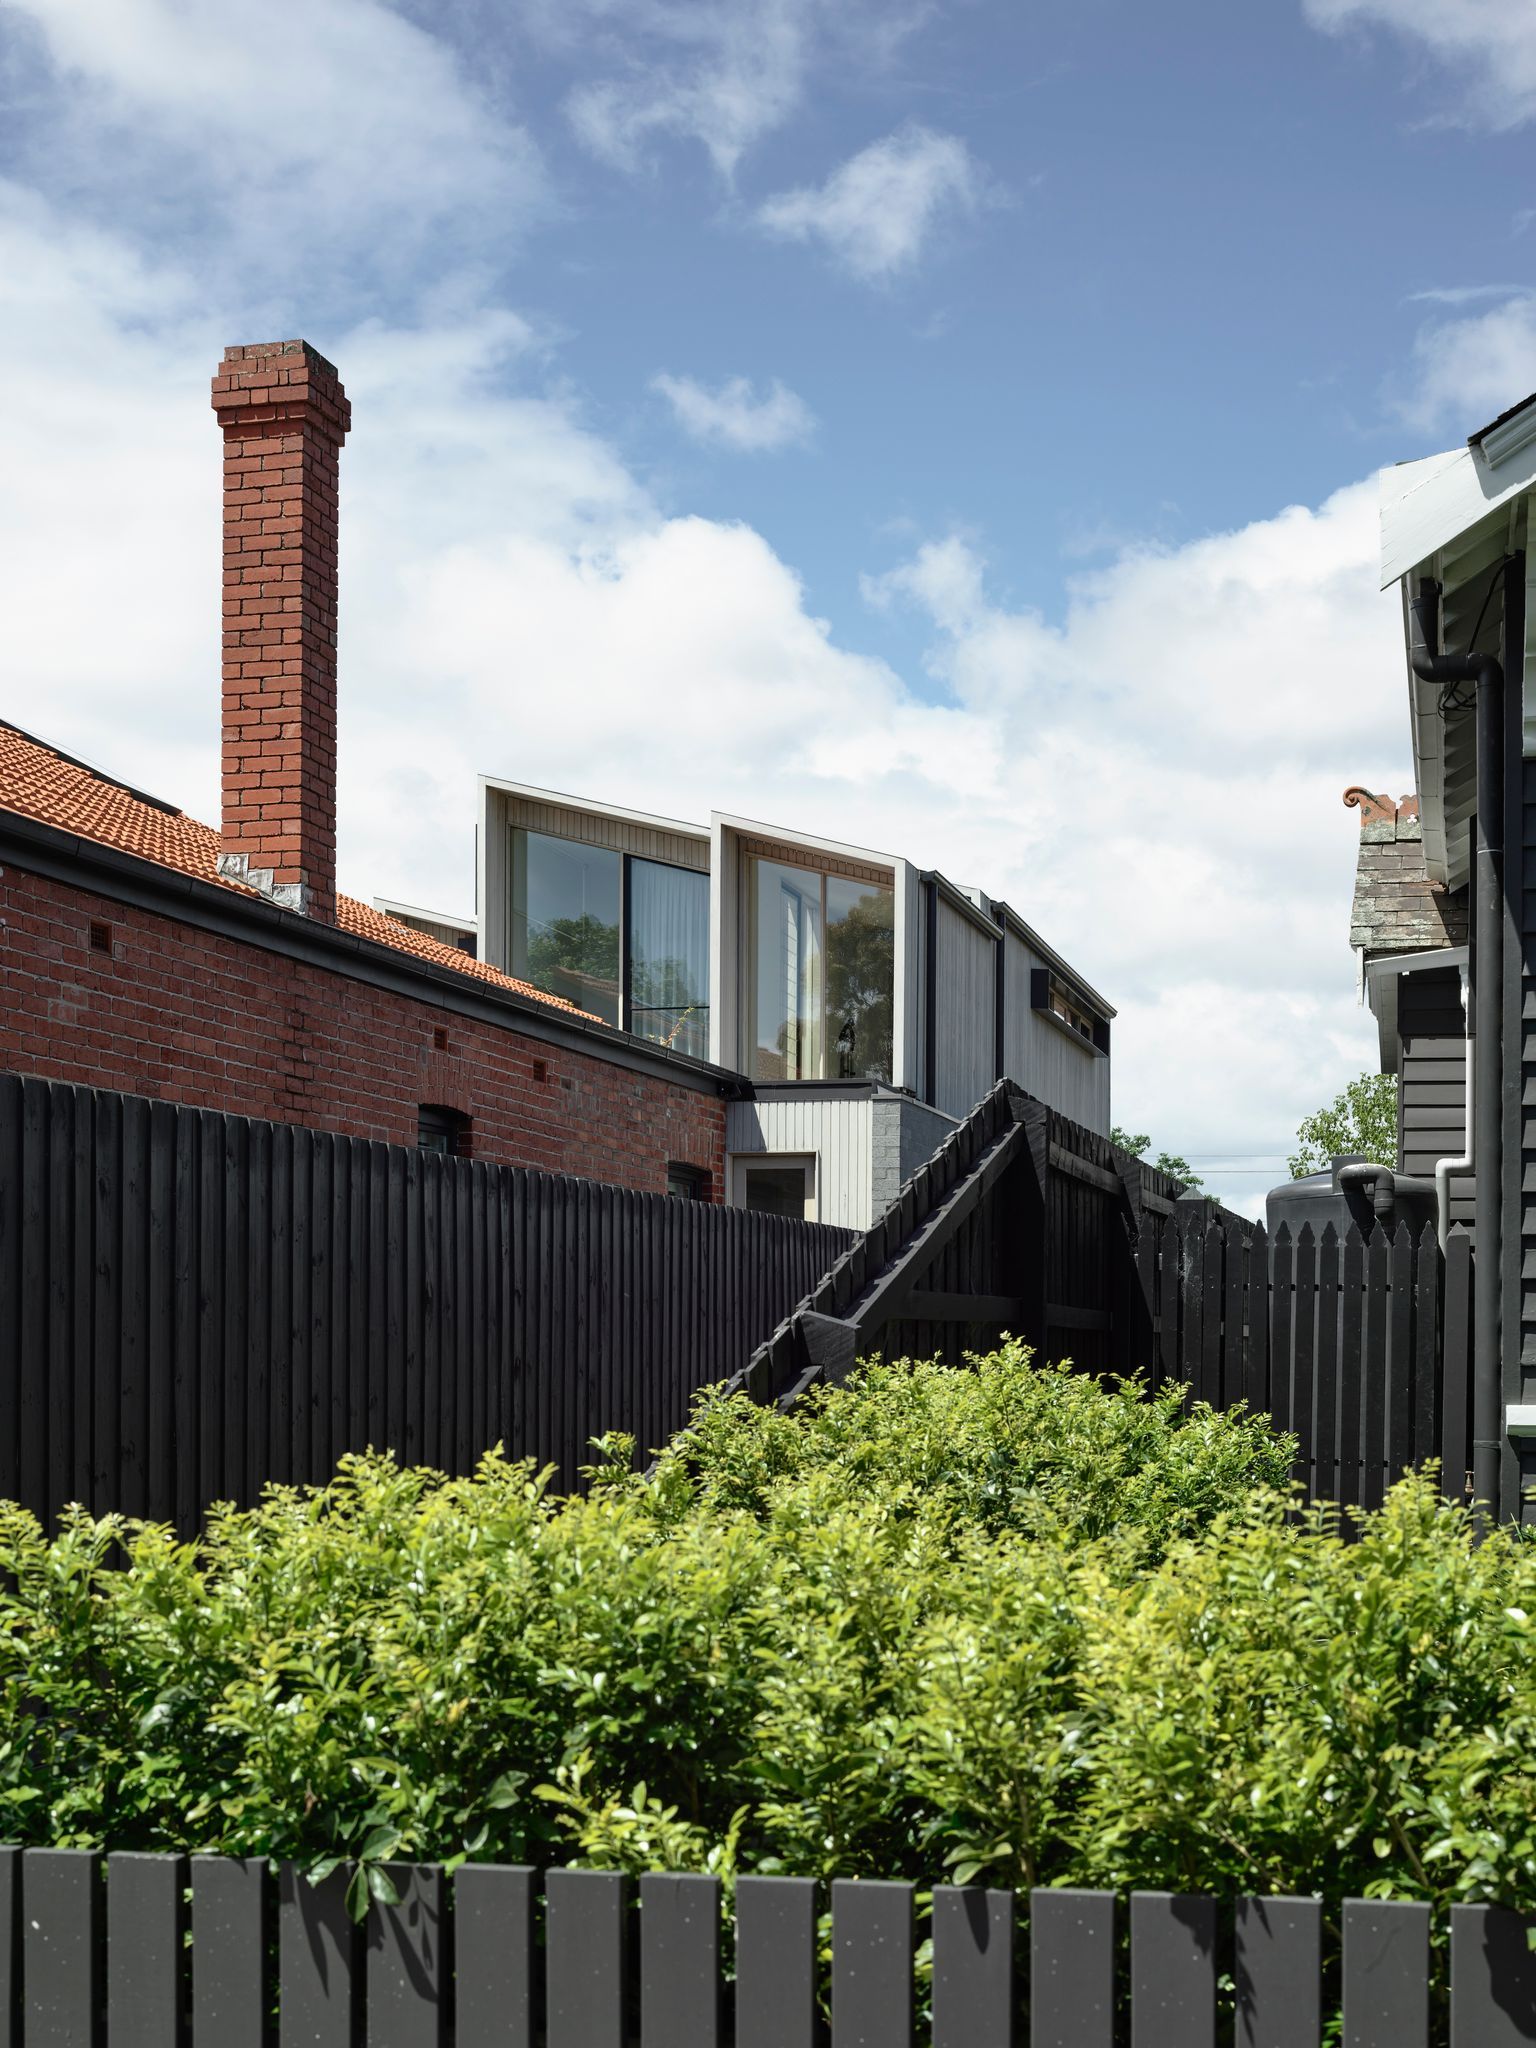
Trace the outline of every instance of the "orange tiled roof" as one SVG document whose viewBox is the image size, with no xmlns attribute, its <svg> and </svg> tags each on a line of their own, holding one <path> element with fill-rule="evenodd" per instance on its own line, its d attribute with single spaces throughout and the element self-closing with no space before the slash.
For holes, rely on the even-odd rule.
<svg viewBox="0 0 1536 2048">
<path fill-rule="evenodd" d="M 246 896 L 253 892 L 218 873 L 219 835 L 212 828 L 163 803 L 112 780 L 16 728 L 0 723 L 0 807 Z M 589 1014 L 339 892 L 336 898 L 336 925 L 341 930 L 490 984 L 507 988 L 571 1015 L 588 1018 Z"/>
</svg>

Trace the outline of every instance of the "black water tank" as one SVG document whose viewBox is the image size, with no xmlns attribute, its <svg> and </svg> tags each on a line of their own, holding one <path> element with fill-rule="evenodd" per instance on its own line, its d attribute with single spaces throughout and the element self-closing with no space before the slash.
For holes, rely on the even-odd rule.
<svg viewBox="0 0 1536 2048">
<path fill-rule="evenodd" d="M 1371 1165 L 1365 1155 L 1335 1155 L 1328 1170 L 1287 1182 L 1271 1190 L 1266 1197 L 1266 1227 L 1271 1243 L 1280 1225 L 1286 1225 L 1294 1241 L 1303 1225 L 1310 1225 L 1316 1239 L 1330 1223 L 1342 1239 L 1352 1222 L 1368 1238 L 1379 1222 L 1394 1231 L 1406 1220 L 1416 1240 L 1426 1224 L 1438 1223 L 1438 1204 L 1434 1179 L 1375 1169 L 1385 1180 L 1367 1184 L 1367 1176 L 1343 1173 L 1344 1169 Z M 1376 1198 L 1387 1199 L 1386 1181 L 1390 1181 L 1390 1210 L 1384 1215 L 1377 1213 Z"/>
</svg>

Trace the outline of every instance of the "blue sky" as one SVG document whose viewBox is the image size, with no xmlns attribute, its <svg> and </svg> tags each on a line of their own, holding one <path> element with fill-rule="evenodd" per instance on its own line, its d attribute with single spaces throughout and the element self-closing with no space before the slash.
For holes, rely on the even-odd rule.
<svg viewBox="0 0 1536 2048">
<path fill-rule="evenodd" d="M 1305 1112 L 1371 1060 L 1345 936 L 1356 823 L 1337 801 L 1346 783 L 1410 786 L 1394 618 L 1373 577 L 1375 470 L 1455 441 L 1536 384 L 1536 9 L 1526 0 L 1169 0 L 1164 6 L 712 0 L 319 0 L 261 21 L 223 0 L 0 0 L 0 605 L 8 641 L 0 711 L 216 817 L 217 450 L 206 383 L 224 343 L 300 332 L 336 360 L 355 403 L 343 511 L 341 879 L 358 893 L 467 904 L 473 774 L 484 769 L 690 816 L 732 807 L 904 853 L 1008 897 L 1117 1002 L 1116 1114 L 1222 1169 L 1224 1191 L 1251 1203 Z"/>
</svg>

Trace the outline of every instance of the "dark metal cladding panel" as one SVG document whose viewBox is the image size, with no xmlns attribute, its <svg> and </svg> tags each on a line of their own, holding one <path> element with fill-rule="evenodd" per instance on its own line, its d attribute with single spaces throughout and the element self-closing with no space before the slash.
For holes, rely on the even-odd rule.
<svg viewBox="0 0 1536 2048">
<path fill-rule="evenodd" d="M 1426 2048 L 1428 2033 L 1429 1906 L 1415 1902 L 1374 1902 L 1346 1900 L 1343 1911 L 1343 2048 Z"/>
<path fill-rule="evenodd" d="M 1321 2036 L 1321 1963 L 1322 1901 L 1284 1897 L 1244 1897 L 1237 1902 L 1235 1920 L 1236 2048 L 1316 2048 Z"/>
<path fill-rule="evenodd" d="M 1536 1955 L 1528 1939 L 1536 1930 L 1536 1918 L 1500 1908 L 1453 1905 L 1450 1914 L 1451 2017 L 1450 2048 L 1525 2048 L 1536 2040 Z"/>
<path fill-rule="evenodd" d="M 1015 1905 L 1012 1891 L 940 1886 L 933 1894 L 933 2048 L 1014 2048 L 1014 1957 Z"/>
<path fill-rule="evenodd" d="M 358 1965 L 358 1928 L 347 1913 L 345 1899 L 350 1873 L 344 1866 L 315 1886 L 295 1866 L 284 1864 L 279 1879 L 279 2048 L 353 2048 L 360 1976 Z"/>
<path fill-rule="evenodd" d="M 192 1911 L 193 2048 L 263 2048 L 263 2017 L 268 2003 L 266 1951 L 267 1866 L 264 1859 L 238 1859 L 201 1855 L 192 1857 Z"/>
<path fill-rule="evenodd" d="M 0 1849 L 0 2048 L 24 2048 L 20 2037 L 20 1849 Z"/>
<path fill-rule="evenodd" d="M 832 1884 L 833 1935 L 832 2048 L 910 2048 L 913 2036 L 913 1998 L 914 1910 L 912 1885 L 897 1882 L 838 1880 Z"/>
<path fill-rule="evenodd" d="M 0 2048 L 22 2048 L 19 2005 L 22 1985 L 21 1928 L 21 1851 L 14 1847 L 0 1847 Z"/>
<path fill-rule="evenodd" d="M 741 1877 L 736 1885 L 736 2009 L 735 2048 L 815 2048 L 817 2033 L 816 1976 L 817 1890 L 814 1880 L 794 1878 Z"/>
<path fill-rule="evenodd" d="M 564 1870 L 546 1873 L 547 1997 L 547 2048 L 625 2048 L 625 1930 L 626 1880 L 619 1874 Z"/>
<path fill-rule="evenodd" d="M 23 1937 L 24 2011 L 22 2038 L 28 2048 L 95 2048 L 100 2040 L 103 1897 L 99 1854 L 88 1850 L 29 1850 L 23 1857 Z"/>
<path fill-rule="evenodd" d="M 1157 1892 L 1135 1892 L 1131 1898 L 1132 2048 L 1215 2048 L 1215 1978 L 1216 1904 L 1212 1898 Z"/>
<path fill-rule="evenodd" d="M 1113 2048 L 1115 2027 L 1115 1896 L 1111 1892 L 1064 1888 L 1030 1893 L 1030 2048 Z"/>
<path fill-rule="evenodd" d="M 525 1866 L 465 1865 L 455 1874 L 453 1928 L 455 1979 L 455 2024 L 462 2043 L 497 2042 L 500 2048 L 533 2048 L 533 1944 L 535 1872 Z"/>
<path fill-rule="evenodd" d="M 184 1927 L 185 1858 L 176 1855 L 116 1853 L 107 1862 L 107 2002 L 109 2037 L 113 2048 L 177 2048 L 183 2037 Z"/>
<path fill-rule="evenodd" d="M 395 1906 L 372 1905 L 366 1925 L 366 2048 L 443 2048 L 446 2038 L 446 2008 L 451 1973 L 445 1951 L 447 1932 L 444 1877 L 438 1866 L 395 1864 L 385 1866 L 400 1900 Z"/>
<path fill-rule="evenodd" d="M 721 2039 L 719 1954 L 720 1886 L 717 1879 L 699 1875 L 647 1874 L 640 1879 L 641 1921 L 641 2012 L 643 2048 L 718 2048 Z"/>
</svg>

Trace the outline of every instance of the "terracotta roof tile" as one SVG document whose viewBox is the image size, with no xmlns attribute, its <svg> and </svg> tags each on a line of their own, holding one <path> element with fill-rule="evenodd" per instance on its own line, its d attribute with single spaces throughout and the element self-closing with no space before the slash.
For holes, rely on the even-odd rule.
<svg viewBox="0 0 1536 2048">
<path fill-rule="evenodd" d="M 218 873 L 219 836 L 212 828 L 147 795 L 115 781 L 15 727 L 0 723 L 0 807 L 242 895 L 253 893 Z M 601 1022 L 569 1004 L 339 892 L 335 900 L 338 929 L 490 984 L 507 988 L 567 1014 Z"/>
</svg>

